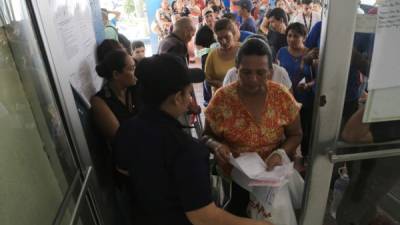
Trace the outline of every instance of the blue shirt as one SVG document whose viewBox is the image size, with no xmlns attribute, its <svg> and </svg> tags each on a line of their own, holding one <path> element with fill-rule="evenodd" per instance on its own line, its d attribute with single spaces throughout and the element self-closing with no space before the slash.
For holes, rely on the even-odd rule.
<svg viewBox="0 0 400 225">
<path fill-rule="evenodd" d="M 313 48 L 319 48 L 320 46 L 320 38 L 321 28 L 322 22 L 320 21 L 321 22 L 317 22 L 312 28 L 307 37 L 305 42 L 305 46 L 310 49 Z"/>
<path fill-rule="evenodd" d="M 250 36 L 254 34 L 254 33 L 248 31 L 240 30 L 240 40 L 238 41 L 243 42 L 244 42 L 245 39 Z"/>
<path fill-rule="evenodd" d="M 355 33 L 354 36 L 353 44 L 353 48 L 365 56 L 370 59 L 372 58 L 372 54 L 374 41 L 374 34 L 366 33 Z M 350 66 L 348 82 L 346 92 L 346 101 L 355 101 L 359 98 L 361 93 L 363 93 L 359 91 L 361 83 L 360 82 L 360 73 L 358 69 L 352 64 Z M 369 73 L 369 69 L 367 69 L 367 73 Z M 368 74 L 364 75 L 368 76 Z"/>
<path fill-rule="evenodd" d="M 224 5 L 226 9 L 229 9 L 230 7 L 230 0 L 223 0 Z"/>
<path fill-rule="evenodd" d="M 357 101 L 360 95 L 359 89 L 360 83 L 359 81 L 360 79 L 360 74 L 358 70 L 352 65 L 350 65 L 347 87 L 346 88 L 346 94 L 345 101 Z M 373 35 L 369 34 L 361 33 L 355 33 L 354 37 L 353 46 L 356 49 L 360 52 L 366 54 L 370 57 L 372 55 L 373 43 Z M 322 23 L 321 21 L 314 25 L 307 37 L 304 45 L 308 48 L 320 48 L 320 39 Z"/>
<path fill-rule="evenodd" d="M 257 28 L 255 20 L 251 17 L 250 17 L 247 19 L 243 20 L 241 26 L 240 25 L 240 30 L 248 31 L 251 32 L 255 33 L 257 32 Z"/>
<path fill-rule="evenodd" d="M 290 54 L 287 47 L 282 47 L 278 52 L 276 57 L 280 64 L 280 66 L 284 67 L 288 73 L 289 77 L 291 80 L 294 93 L 296 100 L 302 103 L 304 107 L 310 107 L 312 104 L 314 94 L 311 90 L 309 91 L 303 92 L 296 90 L 299 83 L 304 77 L 307 83 L 313 80 L 310 67 L 305 65 L 303 69 L 301 69 L 301 65 L 302 57 L 295 57 Z"/>
<path fill-rule="evenodd" d="M 117 165 L 127 169 L 129 173 L 130 187 L 129 191 L 135 201 L 134 213 L 136 218 L 134 224 L 148 224 L 167 225 L 171 224 L 188 225 L 192 224 L 184 213 L 205 207 L 212 202 L 209 172 L 209 153 L 206 147 L 197 140 L 189 136 L 182 130 L 182 126 L 175 118 L 156 108 L 146 107 L 137 116 L 121 124 L 113 143 L 113 148 Z"/>
</svg>

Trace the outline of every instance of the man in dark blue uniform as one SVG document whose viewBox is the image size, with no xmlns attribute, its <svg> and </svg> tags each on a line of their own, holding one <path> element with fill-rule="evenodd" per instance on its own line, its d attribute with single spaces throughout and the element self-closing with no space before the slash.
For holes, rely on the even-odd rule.
<svg viewBox="0 0 400 225">
<path fill-rule="evenodd" d="M 115 140 L 116 160 L 118 165 L 129 171 L 130 186 L 129 190 L 132 197 L 133 212 L 135 224 L 160 225 L 177 225 L 228 224 L 232 225 L 239 224 L 265 225 L 270 223 L 263 221 L 256 221 L 232 215 L 215 206 L 212 201 L 209 171 L 209 153 L 206 147 L 201 143 L 182 131 L 183 126 L 176 119 L 187 111 L 191 100 L 192 82 L 199 82 L 199 71 L 190 70 L 179 57 L 166 54 L 143 59 L 138 65 L 135 73 L 139 80 L 144 108 L 136 117 L 121 125 Z"/>
</svg>

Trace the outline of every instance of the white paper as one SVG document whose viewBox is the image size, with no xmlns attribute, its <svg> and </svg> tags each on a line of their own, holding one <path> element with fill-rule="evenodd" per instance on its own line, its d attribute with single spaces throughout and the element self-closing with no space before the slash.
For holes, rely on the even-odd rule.
<svg viewBox="0 0 400 225">
<path fill-rule="evenodd" d="M 65 96 L 69 96 L 71 88 L 70 84 L 84 97 L 87 102 L 100 89 L 102 82 L 102 78 L 98 76 L 95 70 L 96 63 L 95 60 L 95 52 L 96 44 L 95 33 L 93 25 L 91 6 L 89 0 L 68 0 L 44 1 L 34 0 L 38 10 L 36 13 L 43 27 L 43 38 L 48 46 L 46 49 L 51 56 L 54 66 L 55 72 Z"/>
<path fill-rule="evenodd" d="M 358 14 L 357 16 L 356 25 L 356 32 L 361 33 L 374 33 L 376 28 L 377 19 L 377 15 L 371 15 L 367 14 L 367 15 L 362 14 Z"/>
<path fill-rule="evenodd" d="M 369 90 L 400 86 L 400 70 L 399 55 L 397 47 L 400 36 L 400 0 L 386 0 L 379 6 L 378 13 L 378 17 L 375 37 L 375 41 L 371 66 L 369 82 Z"/>
<path fill-rule="evenodd" d="M 258 154 L 254 152 L 249 152 L 251 153 L 243 153 L 237 158 L 233 158 L 231 155 L 231 160 L 230 160 L 232 165 L 237 168 L 249 177 L 253 178 L 257 176 L 257 174 L 259 174 L 266 170 L 266 164 Z"/>
<path fill-rule="evenodd" d="M 284 184 L 290 174 L 293 173 L 293 164 L 287 158 L 283 159 L 283 165 L 274 167 L 273 171 L 267 171 L 267 166 L 258 154 L 254 152 L 250 153 L 242 153 L 239 157 L 235 158 L 231 155 L 230 158 L 230 162 L 237 171 L 231 176 L 239 181 L 237 181 L 238 184 L 242 183 L 248 186 L 263 186 L 278 187 Z"/>
<path fill-rule="evenodd" d="M 273 171 L 266 171 L 267 166 L 257 153 L 243 153 L 237 158 L 230 157 L 230 162 L 234 167 L 231 173 L 231 176 L 234 181 L 243 188 L 251 193 L 258 201 L 262 203 L 265 209 L 271 210 L 275 198 L 281 187 L 287 183 L 289 176 L 294 172 L 293 165 L 285 153 L 284 154 L 282 160 L 283 165 L 274 167 Z"/>
</svg>

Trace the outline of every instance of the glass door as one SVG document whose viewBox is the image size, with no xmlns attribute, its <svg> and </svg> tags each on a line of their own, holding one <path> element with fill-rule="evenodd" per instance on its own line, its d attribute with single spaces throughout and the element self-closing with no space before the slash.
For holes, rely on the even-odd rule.
<svg viewBox="0 0 400 225">
<path fill-rule="evenodd" d="M 386 92 L 386 98 L 378 99 L 371 94 L 375 91 L 366 88 L 370 74 L 370 65 L 374 63 L 372 58 L 379 50 L 373 48 L 376 41 L 375 27 L 379 17 L 372 13 L 371 7 L 360 5 L 358 0 L 347 1 L 324 1 L 325 8 L 322 25 L 320 57 L 317 98 L 315 99 L 312 146 L 312 153 L 307 172 L 305 201 L 301 224 L 306 225 L 313 224 L 336 225 L 363 225 L 396 224 L 400 222 L 400 121 L 396 120 L 370 123 L 363 121 L 364 114 L 368 109 L 364 105 L 366 101 L 392 101 L 399 97 Z M 397 110 L 398 105 L 394 105 L 384 110 Z M 394 57 L 384 54 L 378 54 L 383 57 Z M 365 13 L 361 13 L 362 8 L 368 9 Z M 379 72 L 386 68 L 378 68 Z M 398 49 L 398 45 L 391 46 Z"/>
<path fill-rule="evenodd" d="M 74 224 L 82 224 L 87 225 L 98 224 L 98 219 L 94 215 L 86 190 L 87 184 L 92 171 L 89 167 L 83 175 L 79 168 L 69 140 L 49 78 L 26 6 L 25 1 L 0 1 L 0 169 L 0 220 L 3 225 L 18 225 L 39 224 L 43 225 Z"/>
</svg>

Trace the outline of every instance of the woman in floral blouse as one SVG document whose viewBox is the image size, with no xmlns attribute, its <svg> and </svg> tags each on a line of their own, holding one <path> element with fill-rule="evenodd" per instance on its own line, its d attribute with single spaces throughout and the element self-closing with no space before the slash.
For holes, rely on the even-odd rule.
<svg viewBox="0 0 400 225">
<path fill-rule="evenodd" d="M 245 152 L 257 152 L 265 160 L 276 149 L 284 149 L 289 157 L 293 159 L 296 149 L 302 140 L 302 133 L 299 116 L 300 106 L 286 87 L 266 79 L 272 71 L 272 59 L 270 47 L 261 40 L 252 38 L 248 40 L 241 46 L 237 55 L 236 64 L 239 74 L 239 81 L 231 84 L 218 90 L 205 111 L 206 119 L 205 135 L 209 137 L 207 144 L 211 147 L 218 164 L 225 174 L 229 175 L 232 167 L 229 163 L 229 154 L 231 153 L 235 156 Z M 249 193 L 234 183 L 231 202 L 228 210 L 238 215 L 245 215 L 247 203 L 249 202 Z M 275 154 L 266 161 L 269 169 L 281 164 L 281 157 Z"/>
</svg>

